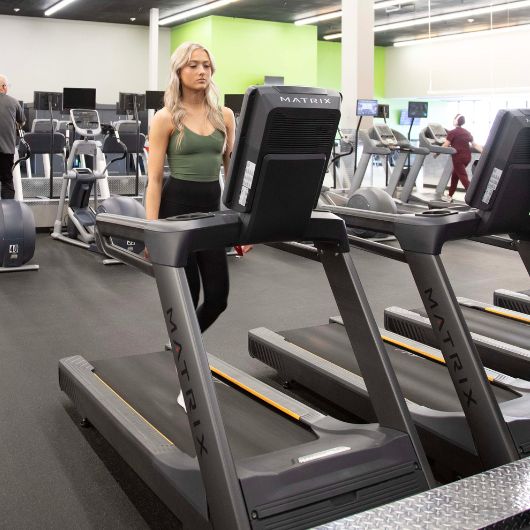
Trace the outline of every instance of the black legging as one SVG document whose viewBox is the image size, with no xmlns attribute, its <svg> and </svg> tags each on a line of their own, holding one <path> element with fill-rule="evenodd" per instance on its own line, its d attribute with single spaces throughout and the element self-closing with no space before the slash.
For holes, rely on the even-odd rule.
<svg viewBox="0 0 530 530">
<path fill-rule="evenodd" d="M 10 154 L 0 153 L 0 180 L 1 190 L 0 195 L 1 199 L 13 199 L 15 195 L 15 191 L 13 181 L 12 166 L 14 162 L 14 155 Z"/>
<path fill-rule="evenodd" d="M 185 269 L 194 305 L 196 309 L 201 332 L 209 328 L 226 308 L 229 291 L 229 282 L 228 267 L 225 249 L 211 249 L 197 252 L 191 256 Z M 209 212 L 219 210 L 220 194 L 220 186 L 218 181 L 210 182 L 196 182 L 182 180 L 170 177 L 163 188 L 159 213 L 159 218 L 165 218 L 182 214 L 200 212 Z M 198 308 L 200 291 L 201 279 L 203 287 L 203 304 Z"/>
</svg>

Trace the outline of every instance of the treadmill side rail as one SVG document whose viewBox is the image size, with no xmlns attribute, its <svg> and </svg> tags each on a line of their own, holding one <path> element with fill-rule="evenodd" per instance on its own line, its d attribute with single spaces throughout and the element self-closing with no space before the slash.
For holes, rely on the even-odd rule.
<svg viewBox="0 0 530 530">
<path fill-rule="evenodd" d="M 211 528 L 206 522 L 208 510 L 205 500 L 204 486 L 200 474 L 196 473 L 196 460 L 182 451 L 149 424 L 103 381 L 94 372 L 94 367 L 81 356 L 72 356 L 59 361 L 59 386 L 73 402 L 77 410 L 83 418 L 87 418 L 135 471 L 168 507 L 177 515 L 184 525 L 203 530 Z M 175 460 L 179 462 L 178 467 L 172 464 Z"/>
</svg>

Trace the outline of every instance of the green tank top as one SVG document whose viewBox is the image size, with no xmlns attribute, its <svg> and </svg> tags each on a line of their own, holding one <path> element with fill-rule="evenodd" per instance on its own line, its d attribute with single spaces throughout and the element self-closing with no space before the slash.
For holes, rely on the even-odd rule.
<svg viewBox="0 0 530 530">
<path fill-rule="evenodd" d="M 220 167 L 222 162 L 222 152 L 225 139 L 223 133 L 218 130 L 207 136 L 201 135 L 193 132 L 184 125 L 184 133 L 181 144 L 177 148 L 177 142 L 178 130 L 174 131 L 170 138 L 167 151 L 168 164 L 173 178 L 189 181 L 204 182 L 210 182 L 218 180 Z"/>
</svg>

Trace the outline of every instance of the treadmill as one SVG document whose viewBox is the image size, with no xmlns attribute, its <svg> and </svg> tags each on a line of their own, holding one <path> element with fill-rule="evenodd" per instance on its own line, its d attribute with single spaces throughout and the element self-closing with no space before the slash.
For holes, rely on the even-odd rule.
<svg viewBox="0 0 530 530">
<path fill-rule="evenodd" d="M 349 216 L 348 226 L 395 234 L 402 249 L 387 249 L 384 255 L 391 256 L 393 252 L 409 265 L 445 362 L 444 368 L 451 378 L 459 399 L 461 411 L 447 401 L 450 390 L 442 385 L 443 375 L 434 362 L 425 362 L 426 347 L 394 336 L 389 337 L 403 351 L 387 348 L 389 357 L 398 375 L 414 419 L 421 431 L 430 430 L 436 434 L 436 441 L 443 439 L 461 449 L 465 426 L 457 417 L 465 414 L 478 456 L 484 468 L 494 467 L 501 452 L 509 459 L 527 456 L 530 451 L 530 406 L 527 382 L 485 370 L 472 339 L 442 263 L 440 253 L 446 241 L 493 233 L 514 233 L 522 240 L 530 240 L 530 188 L 527 184 L 530 167 L 530 152 L 527 147 L 530 136 L 530 109 L 499 111 L 467 196 L 470 206 L 476 209 L 466 211 L 430 210 L 414 215 L 397 215 L 342 208 L 342 215 Z M 278 334 L 262 329 L 252 333 L 249 339 L 250 353 L 278 370 L 285 381 L 295 380 L 338 405 L 351 410 L 354 395 L 362 394 L 362 384 L 343 338 L 345 333 L 337 321 L 314 330 L 291 330 Z M 362 247 L 379 254 L 382 246 L 365 240 Z M 505 384 L 508 394 L 498 393 L 494 387 Z M 361 417 L 365 414 L 358 399 L 355 409 Z M 356 313 L 352 311 L 347 316 L 355 326 Z M 444 450 L 440 445 L 429 456 Z M 518 397 L 509 396 L 510 391 L 519 393 Z"/>
<path fill-rule="evenodd" d="M 457 298 L 462 312 L 484 364 L 491 368 L 513 376 L 530 380 L 530 311 L 530 296 L 524 293 L 513 293 L 509 291 L 500 290 L 495 292 L 493 305 L 462 297 Z M 389 330 L 436 347 L 438 343 L 429 321 L 423 308 L 405 309 L 398 307 L 385 308 L 385 327 Z M 517 249 L 527 270 L 530 271 L 530 241 L 522 239 L 518 242 Z"/>
<path fill-rule="evenodd" d="M 410 171 L 400 194 L 400 199 L 405 203 L 415 203 L 430 207 L 434 207 L 438 208 L 447 206 L 449 204 L 442 201 L 443 194 L 446 188 L 451 175 L 451 159 L 449 159 L 440 178 L 439 185 L 434 192 L 412 193 L 419 174 L 419 168 L 415 171 Z M 421 165 L 423 165 L 424 160 L 429 153 L 435 155 L 453 155 L 457 151 L 451 147 L 443 147 L 444 142 L 447 140 L 447 132 L 445 128 L 439 124 L 435 123 L 431 123 L 419 132 L 419 146 L 428 149 L 428 153 L 416 155 L 421 159 Z"/>
<path fill-rule="evenodd" d="M 530 315 L 530 289 L 525 291 L 518 291 L 518 292 L 505 289 L 497 289 L 494 293 L 494 305 L 500 307 L 512 310 L 513 311 Z"/>
<path fill-rule="evenodd" d="M 499 289 L 494 292 L 494 305 L 529 315 L 530 315 L 530 290 L 516 292 L 504 289 Z M 530 245 L 523 243 L 522 247 L 519 243 L 517 247 L 527 271 L 530 275 Z"/>
<path fill-rule="evenodd" d="M 316 204 L 340 115 L 340 93 L 311 87 L 251 87 L 246 93 L 223 200 L 229 211 L 183 215 L 154 222 L 104 213 L 97 216 L 98 241 L 107 253 L 155 278 L 172 347 L 171 351 L 90 362 L 77 355 L 59 361 L 59 386 L 70 397 L 82 417 L 95 427 L 188 528 L 247 529 L 307 528 L 425 490 L 434 484 L 429 466 L 393 372 L 386 357 L 351 258 L 344 222 L 332 214 L 311 211 Z M 284 240 L 313 240 L 324 255 L 324 265 L 334 289 L 340 288 L 348 297 L 336 299 L 342 315 L 346 315 L 352 303 L 360 310 L 355 329 L 347 326 L 352 346 L 363 352 L 358 357 L 378 423 L 350 424 L 323 415 L 212 356 L 205 351 L 184 268 L 191 253 L 202 249 Z M 150 254 L 150 261 L 115 245 L 116 237 L 145 242 Z"/>
<path fill-rule="evenodd" d="M 523 313 L 462 297 L 457 298 L 464 318 L 472 336 L 474 342 L 485 366 L 512 376 L 530 380 L 530 314 Z M 393 306 L 385 309 L 384 316 L 385 328 L 392 331 L 426 344 L 437 347 L 438 343 L 424 308 L 407 309 Z"/>
<path fill-rule="evenodd" d="M 425 158 L 429 153 L 429 150 L 422 146 L 418 147 L 412 145 L 405 135 L 396 130 L 392 129 L 385 123 L 381 124 L 375 124 L 368 132 L 369 136 L 375 139 L 379 145 L 383 146 L 390 150 L 399 153 L 385 191 L 395 200 L 398 213 L 405 213 L 416 212 L 420 210 L 416 205 L 405 204 L 403 200 L 398 200 L 396 197 L 397 190 L 406 161 L 411 154 L 416 155 L 412 165 L 409 169 L 409 173 L 417 176 Z M 353 182 L 354 187 L 358 183 L 358 187 L 353 190 L 359 189 L 361 183 L 358 179 Z"/>
</svg>

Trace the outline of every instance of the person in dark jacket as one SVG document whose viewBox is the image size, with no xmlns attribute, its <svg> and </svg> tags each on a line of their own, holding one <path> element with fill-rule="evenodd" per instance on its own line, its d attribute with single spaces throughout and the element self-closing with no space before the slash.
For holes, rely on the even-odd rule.
<svg viewBox="0 0 530 530">
<path fill-rule="evenodd" d="M 7 77 L 0 74 L 0 175 L 1 191 L 0 195 L 1 199 L 13 199 L 15 195 L 13 183 L 12 167 L 14 162 L 14 155 L 16 147 L 16 134 L 17 126 L 22 126 L 24 123 L 24 114 L 18 100 L 8 95 L 9 85 Z"/>
</svg>

